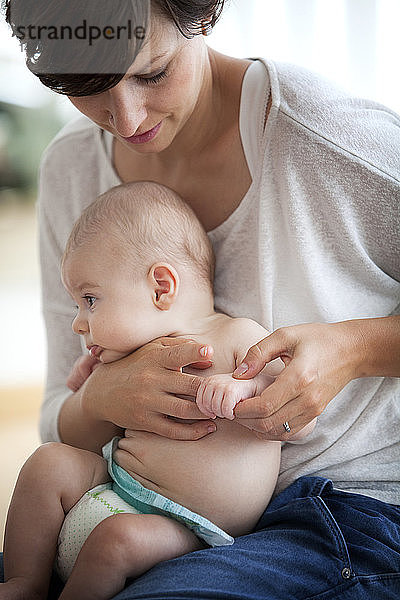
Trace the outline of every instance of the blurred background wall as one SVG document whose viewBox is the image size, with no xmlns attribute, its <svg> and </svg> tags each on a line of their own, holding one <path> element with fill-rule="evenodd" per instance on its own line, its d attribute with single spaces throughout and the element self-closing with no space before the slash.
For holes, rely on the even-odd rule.
<svg viewBox="0 0 400 600">
<path fill-rule="evenodd" d="M 12 39 L 2 15 L 0 21 L 0 315 L 0 541 L 9 498 L 20 466 L 38 444 L 37 421 L 45 371 L 45 344 L 41 320 L 35 210 L 37 169 L 42 151 L 62 125 L 77 114 L 68 100 L 45 89 L 25 67 L 24 60 L 16 40 Z M 207 40 L 209 45 L 227 54 L 240 57 L 263 57 L 296 63 L 318 72 L 335 81 L 355 94 L 377 100 L 400 112 L 398 25 L 400 21 L 400 0 L 230 0 L 221 21 Z"/>
</svg>

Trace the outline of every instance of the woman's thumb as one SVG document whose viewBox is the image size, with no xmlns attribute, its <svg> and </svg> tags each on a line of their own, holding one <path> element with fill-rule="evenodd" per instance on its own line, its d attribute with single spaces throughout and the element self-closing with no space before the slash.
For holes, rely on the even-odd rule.
<svg viewBox="0 0 400 600">
<path fill-rule="evenodd" d="M 282 330 L 279 329 L 261 340 L 250 348 L 241 363 L 235 370 L 233 373 L 233 377 L 237 378 L 248 379 L 252 378 L 260 372 L 265 366 L 269 362 L 279 357 L 284 353 L 286 348 L 283 335 L 282 334 Z"/>
</svg>

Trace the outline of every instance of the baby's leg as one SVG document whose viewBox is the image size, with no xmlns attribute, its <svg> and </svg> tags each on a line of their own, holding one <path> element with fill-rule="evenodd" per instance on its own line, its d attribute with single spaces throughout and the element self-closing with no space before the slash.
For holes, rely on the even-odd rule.
<svg viewBox="0 0 400 600">
<path fill-rule="evenodd" d="M 50 443 L 42 446 L 28 459 L 21 471 L 15 488 L 7 518 L 4 547 L 4 561 L 5 583 L 0 585 L 0 600 L 34 600 L 47 598 L 47 591 L 56 551 L 58 535 L 65 515 L 87 490 L 109 479 L 106 462 L 103 458 L 91 452 L 56 443 Z"/>
<path fill-rule="evenodd" d="M 79 554 L 74 567 L 59 600 L 108 600 L 124 588 L 126 578 L 135 578 L 159 563 L 205 547 L 193 532 L 182 524 L 168 517 L 155 515 L 140 515 L 124 513 L 108 517 L 97 526 L 88 537 Z"/>
</svg>

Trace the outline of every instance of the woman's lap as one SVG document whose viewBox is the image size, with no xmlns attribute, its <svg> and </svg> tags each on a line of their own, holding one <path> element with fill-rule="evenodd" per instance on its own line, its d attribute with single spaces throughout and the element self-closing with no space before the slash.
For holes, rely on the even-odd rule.
<svg viewBox="0 0 400 600">
<path fill-rule="evenodd" d="M 318 597 L 318 600 L 349 600 L 396 599 L 400 597 L 400 509 L 363 496 L 336 491 L 327 479 L 305 477 L 297 481 L 271 502 L 253 534 L 236 539 L 232 546 L 206 549 L 160 564 L 126 587 L 114 600 L 167 600 L 237 599 L 250 600 L 304 600 Z"/>
</svg>

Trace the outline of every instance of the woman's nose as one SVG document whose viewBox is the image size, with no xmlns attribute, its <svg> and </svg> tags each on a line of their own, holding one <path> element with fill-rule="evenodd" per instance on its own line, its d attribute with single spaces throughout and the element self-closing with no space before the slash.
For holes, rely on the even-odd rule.
<svg viewBox="0 0 400 600">
<path fill-rule="evenodd" d="M 74 319 L 72 323 L 72 328 L 75 333 L 82 335 L 88 333 L 88 324 L 87 319 L 83 318 L 81 314 L 79 312 Z"/>
<path fill-rule="evenodd" d="M 109 123 L 114 129 L 116 133 L 122 137 L 130 137 L 136 133 L 140 126 L 147 119 L 147 113 L 144 95 L 140 89 L 135 89 L 134 84 L 130 84 L 129 80 L 127 81 L 122 81 L 109 91 L 109 100 L 107 109 L 109 116 Z"/>
</svg>

